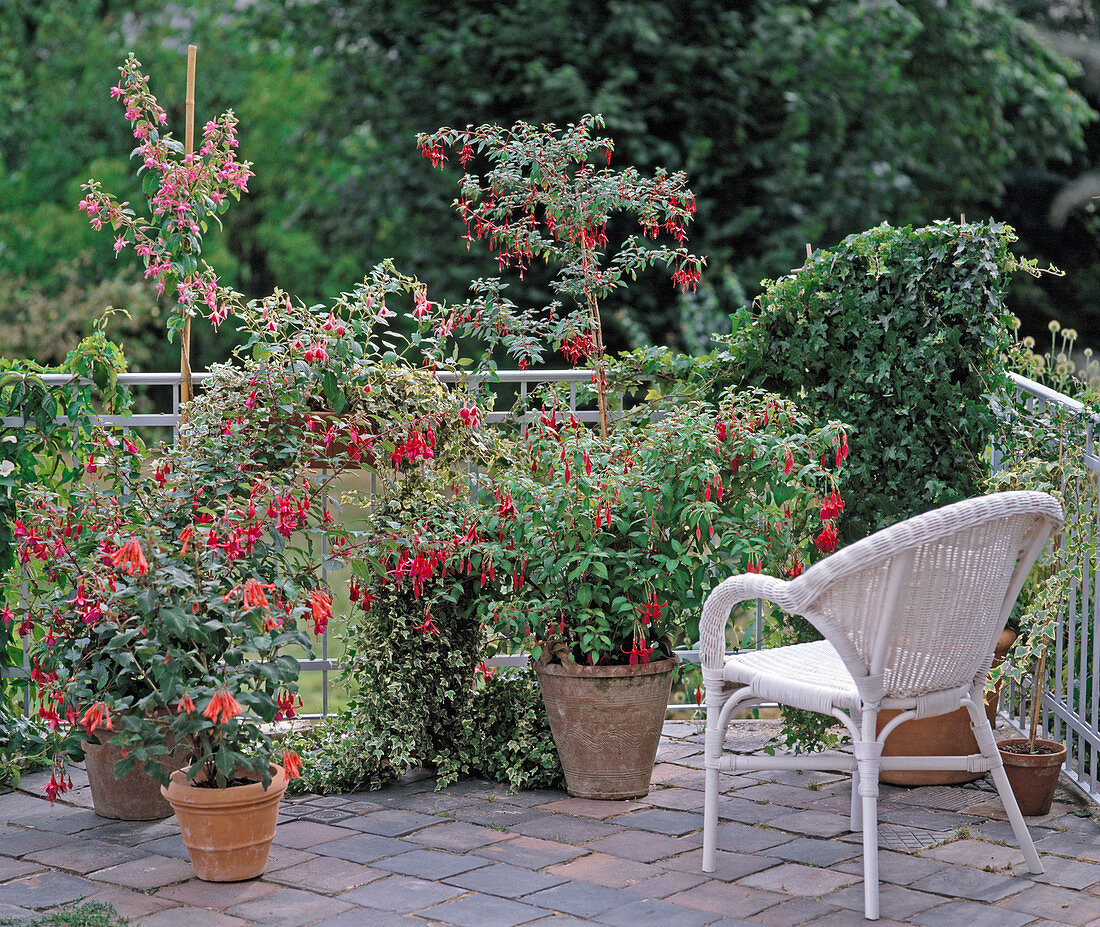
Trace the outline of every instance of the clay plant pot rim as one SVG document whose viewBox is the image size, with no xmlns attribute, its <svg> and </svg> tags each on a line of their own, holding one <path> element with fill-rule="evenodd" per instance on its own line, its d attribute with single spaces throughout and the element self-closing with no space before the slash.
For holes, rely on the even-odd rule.
<svg viewBox="0 0 1100 927">
<path fill-rule="evenodd" d="M 266 789 L 261 781 L 224 788 L 209 788 L 196 786 L 186 778 L 191 766 L 177 770 L 171 774 L 169 786 L 161 785 L 161 791 L 163 796 L 173 802 L 198 807 L 221 807 L 224 803 L 224 796 L 231 793 L 238 799 L 244 801 L 261 796 L 270 792 L 278 792 L 285 787 L 286 779 L 284 767 L 272 762 L 268 766 L 272 774 L 272 781 Z M 173 790 L 169 799 L 169 789 Z"/>
<path fill-rule="evenodd" d="M 572 663 L 565 664 L 557 663 L 538 663 L 537 672 L 547 675 L 575 677 L 579 676 L 598 677 L 630 677 L 656 675 L 671 671 L 679 662 L 677 656 L 643 664 L 635 664 L 600 666 L 588 666 Z"/>
<path fill-rule="evenodd" d="M 1018 738 L 1007 738 L 997 742 L 998 748 L 1006 764 L 1010 762 L 1014 765 L 1039 767 L 1046 766 L 1060 766 L 1064 762 L 1067 752 L 1066 746 L 1059 742 L 1037 738 L 1036 745 L 1048 748 L 1053 752 L 1047 753 L 1020 753 L 1004 750 L 1006 746 L 1027 745 L 1029 738 L 1023 737 Z"/>
</svg>

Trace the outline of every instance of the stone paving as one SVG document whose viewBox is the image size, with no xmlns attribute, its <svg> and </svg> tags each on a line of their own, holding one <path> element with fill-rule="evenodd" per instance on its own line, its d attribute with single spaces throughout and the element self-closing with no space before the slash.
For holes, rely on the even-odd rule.
<svg viewBox="0 0 1100 927">
<path fill-rule="evenodd" d="M 863 925 L 860 835 L 848 832 L 848 777 L 821 773 L 764 773 L 724 778 L 717 873 L 701 874 L 702 738 L 691 723 L 668 723 L 648 797 L 634 802 L 592 802 L 551 790 L 511 795 L 493 783 L 470 779 L 436 792 L 432 780 L 407 781 L 376 792 L 327 796 L 299 795 L 285 799 L 267 871 L 259 880 L 216 885 L 196 880 L 174 821 L 119 823 L 93 814 L 85 783 L 52 807 L 39 797 L 43 776 L 26 776 L 19 790 L 0 795 L 0 918 L 30 919 L 78 901 L 107 901 L 132 923 L 148 927 L 262 925 L 278 927 L 482 927 L 607 925 L 611 927 L 793 927 Z M 881 800 L 882 925 L 934 927 L 1100 927 L 1100 828 L 1076 798 L 1061 789 L 1051 814 L 1028 821 L 1048 871 L 1037 878 L 1027 873 L 991 784 L 984 780 L 964 787 L 884 788 Z M 738 748 L 757 749 L 773 731 L 766 722 L 735 724 Z"/>
</svg>

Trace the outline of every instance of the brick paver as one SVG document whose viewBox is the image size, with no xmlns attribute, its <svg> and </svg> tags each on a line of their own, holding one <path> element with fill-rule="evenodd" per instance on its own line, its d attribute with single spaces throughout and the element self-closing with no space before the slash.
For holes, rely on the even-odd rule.
<svg viewBox="0 0 1100 927">
<path fill-rule="evenodd" d="M 89 877 L 102 882 L 106 882 L 141 891 L 160 887 L 194 878 L 194 872 L 190 861 L 156 855 L 148 855 L 138 859 L 92 872 Z"/>
<path fill-rule="evenodd" d="M 580 882 L 567 882 L 535 893 L 525 897 L 528 903 L 550 910 L 585 918 L 594 916 L 635 901 L 637 897 L 621 890 Z"/>
<path fill-rule="evenodd" d="M 338 894 L 387 876 L 387 872 L 347 860 L 325 857 L 314 857 L 307 861 L 272 872 L 269 866 L 265 880 L 275 883 L 330 894 Z"/>
<path fill-rule="evenodd" d="M 252 900 L 246 901 L 228 908 L 224 913 L 250 921 L 257 921 L 271 927 L 299 927 L 325 917 L 351 910 L 354 906 L 344 901 L 311 892 L 288 888 L 281 888 L 274 892 Z"/>
<path fill-rule="evenodd" d="M 46 871 L 15 879 L 0 885 L 0 903 L 31 909 L 41 910 L 76 901 L 99 892 L 103 887 L 80 877 L 58 872 Z"/>
<path fill-rule="evenodd" d="M 341 900 L 370 908 L 397 913 L 410 913 L 434 906 L 462 895 L 462 889 L 427 880 L 398 875 L 389 875 L 384 878 L 341 895 Z"/>
<path fill-rule="evenodd" d="M 516 898 L 560 884 L 568 880 L 554 873 L 554 866 L 541 873 L 502 863 L 492 864 L 446 878 L 446 882 L 457 887 L 476 892 L 510 898 Z"/>
<path fill-rule="evenodd" d="M 457 927 L 514 927 L 544 918 L 545 910 L 520 902 L 488 895 L 468 895 L 456 900 L 443 903 L 423 913 L 432 920 Z"/>
<path fill-rule="evenodd" d="M 785 863 L 750 875 L 740 880 L 740 885 L 762 889 L 787 895 L 815 897 L 823 896 L 851 883 L 851 877 L 845 874 L 795 863 Z"/>
<path fill-rule="evenodd" d="M 192 879 L 185 882 L 168 886 L 157 891 L 155 897 L 163 901 L 187 905 L 204 909 L 220 910 L 267 895 L 279 889 L 278 885 L 258 880 L 250 880 L 242 882 L 218 883 L 205 882 L 198 879 Z"/>
<path fill-rule="evenodd" d="M 25 777 L 20 790 L 0 794 L 0 917 L 28 918 L 80 900 L 103 900 L 141 927 L 498 927 L 644 927 L 859 927 L 864 921 L 861 835 L 850 831 L 847 778 L 825 773 L 759 773 L 722 777 L 717 872 L 701 873 L 703 783 L 701 738 L 691 724 L 669 724 L 650 794 L 635 802 L 593 802 L 552 790 L 508 794 L 504 787 L 471 778 L 436 792 L 434 780 L 416 777 L 379 791 L 327 796 L 290 796 L 284 801 L 267 871 L 261 878 L 242 883 L 210 884 L 195 879 L 175 821 L 109 822 L 87 809 L 86 787 L 50 807 L 37 794 L 34 777 Z M 1100 927 L 1100 827 L 1061 792 L 1052 814 L 1029 821 L 1048 872 L 1039 877 L 1028 873 L 987 780 L 966 787 L 882 788 L 880 841 L 881 927 Z"/>
</svg>

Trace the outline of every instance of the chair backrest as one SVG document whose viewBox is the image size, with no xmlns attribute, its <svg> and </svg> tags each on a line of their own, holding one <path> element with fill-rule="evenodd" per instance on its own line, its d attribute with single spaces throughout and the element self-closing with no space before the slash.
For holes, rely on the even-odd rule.
<svg viewBox="0 0 1100 927">
<path fill-rule="evenodd" d="M 988 670 L 994 643 L 1004 626 L 1030 569 L 1051 536 L 1064 523 L 1061 507 L 1051 495 L 1038 492 L 1004 492 L 955 503 L 895 524 L 843 549 L 813 567 L 789 585 L 791 604 L 833 643 L 867 697 L 909 698 L 970 685 Z"/>
</svg>

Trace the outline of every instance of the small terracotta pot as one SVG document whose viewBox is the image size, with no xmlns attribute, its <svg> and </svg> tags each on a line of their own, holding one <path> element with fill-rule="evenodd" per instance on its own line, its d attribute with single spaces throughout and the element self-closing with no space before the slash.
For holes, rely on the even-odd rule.
<svg viewBox="0 0 1100 927">
<path fill-rule="evenodd" d="M 114 777 L 114 767 L 122 757 L 122 747 L 107 742 L 113 732 L 96 728 L 92 732 L 102 743 L 84 743 L 85 763 L 94 810 L 99 816 L 113 819 L 135 821 L 164 819 L 172 814 L 172 808 L 162 795 L 160 783 L 147 775 L 143 764 L 137 763 L 129 773 L 120 779 Z M 161 759 L 162 766 L 170 770 L 180 769 L 188 760 L 190 751 L 183 745 Z"/>
<path fill-rule="evenodd" d="M 189 767 L 173 772 L 169 785 L 161 791 L 176 813 L 184 844 L 187 848 L 197 877 L 205 881 L 230 882 L 255 878 L 262 874 L 266 866 L 275 830 L 279 804 L 288 784 L 283 767 L 271 763 L 272 781 L 265 791 L 261 781 L 222 789 L 197 787 L 186 780 Z"/>
<path fill-rule="evenodd" d="M 964 707 L 947 714 L 928 718 L 915 719 L 902 723 L 887 737 L 882 756 L 937 756 L 970 755 L 980 751 L 970 726 L 970 715 Z M 965 770 L 885 770 L 880 771 L 880 781 L 894 785 L 913 786 L 957 784 L 974 781 L 983 777 L 985 772 L 972 773 Z M 993 665 L 997 665 L 1004 657 L 1018 635 L 1005 628 L 996 644 Z M 995 727 L 999 698 L 999 691 L 985 693 L 985 710 L 991 726 Z M 885 709 L 879 713 L 877 727 L 879 731 L 901 712 Z"/>
<path fill-rule="evenodd" d="M 556 664 L 537 665 L 536 669 L 555 744 L 565 773 L 568 793 L 576 797 L 603 800 L 633 799 L 647 795 L 668 702 L 675 658 L 647 664 L 587 667 Z"/>
<path fill-rule="evenodd" d="M 1022 814 L 1026 816 L 1044 815 L 1050 811 L 1060 771 L 1066 759 L 1067 749 L 1065 745 L 1053 741 L 1037 739 L 1036 746 L 1049 749 L 1051 753 L 1017 753 L 1004 749 L 1013 746 L 1026 748 L 1029 738 L 1014 738 L 997 742 L 1010 784 Z"/>
</svg>

